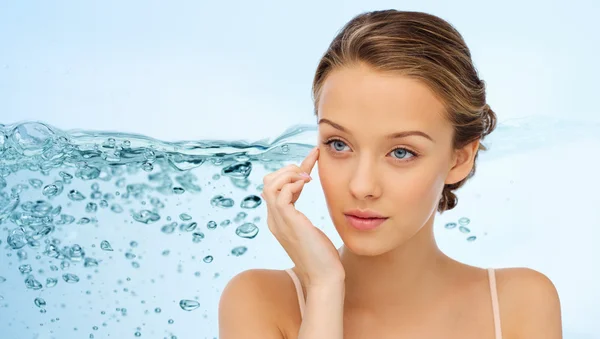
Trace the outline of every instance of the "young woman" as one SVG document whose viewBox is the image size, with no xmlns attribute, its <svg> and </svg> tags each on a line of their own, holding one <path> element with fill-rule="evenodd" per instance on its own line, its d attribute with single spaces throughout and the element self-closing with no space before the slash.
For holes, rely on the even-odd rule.
<svg viewBox="0 0 600 339">
<path fill-rule="evenodd" d="M 288 270 L 249 270 L 236 275 L 223 290 L 219 307 L 220 339 L 278 339 L 282 338 L 319 339 L 365 338 L 460 339 L 562 339 L 560 305 L 556 289 L 546 276 L 528 268 L 478 268 L 456 261 L 442 253 L 436 244 L 433 229 L 435 215 L 455 207 L 458 199 L 453 192 L 474 174 L 478 151 L 486 148 L 479 142 L 495 128 L 496 116 L 487 103 L 484 83 L 478 76 L 462 36 L 446 21 L 426 13 L 390 10 L 364 13 L 352 19 L 334 39 L 318 66 L 313 85 L 314 106 L 319 126 L 319 144 L 299 166 L 289 166 L 265 176 L 263 194 L 268 210 L 268 227 L 296 265 Z M 339 249 L 294 206 L 304 185 L 311 180 L 309 174 L 318 160 L 318 172 L 330 215 L 343 244 Z"/>
</svg>

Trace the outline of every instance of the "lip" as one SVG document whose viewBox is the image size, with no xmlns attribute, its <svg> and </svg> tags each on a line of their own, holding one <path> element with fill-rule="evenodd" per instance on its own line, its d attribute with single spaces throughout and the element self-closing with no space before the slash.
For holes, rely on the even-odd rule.
<svg viewBox="0 0 600 339">
<path fill-rule="evenodd" d="M 361 210 L 355 209 L 346 212 L 343 214 L 361 218 L 388 218 L 374 211 L 370 210 Z"/>
<path fill-rule="evenodd" d="M 378 227 L 389 218 L 371 210 L 356 210 L 351 210 L 345 213 L 345 217 L 349 224 L 354 228 L 361 231 L 372 230 Z"/>
<path fill-rule="evenodd" d="M 344 215 L 349 224 L 354 228 L 361 231 L 366 231 L 375 229 L 385 222 L 389 218 L 363 218 L 357 217 L 353 215 Z"/>
</svg>

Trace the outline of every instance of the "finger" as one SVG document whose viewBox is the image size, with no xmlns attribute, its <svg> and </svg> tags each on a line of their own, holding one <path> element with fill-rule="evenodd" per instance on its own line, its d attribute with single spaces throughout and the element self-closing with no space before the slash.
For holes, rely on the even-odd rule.
<svg viewBox="0 0 600 339">
<path fill-rule="evenodd" d="M 280 210 L 284 211 L 288 209 L 288 207 L 293 207 L 293 201 L 292 203 L 293 196 L 301 191 L 306 181 L 301 179 L 294 182 L 285 184 L 282 188 L 276 199 L 276 205 Z"/>
<path fill-rule="evenodd" d="M 286 225 L 289 227 L 294 227 L 297 215 L 301 214 L 295 207 L 294 202 L 291 201 L 292 197 L 300 192 L 305 184 L 305 180 L 299 180 L 293 183 L 286 184 L 277 198 L 276 209 L 277 210 L 276 217 L 280 225 Z"/>
<path fill-rule="evenodd" d="M 278 176 L 273 179 L 269 184 L 263 188 L 263 192 L 268 200 L 273 201 L 277 196 L 282 188 L 287 184 L 292 183 L 298 180 L 307 181 L 309 180 L 309 178 L 303 177 L 300 173 L 288 171 L 282 173 Z"/>
<path fill-rule="evenodd" d="M 290 164 L 288 165 L 283 167 L 275 171 L 268 174 L 263 177 L 263 184 L 266 185 L 274 178 L 278 176 L 280 174 L 284 172 L 289 171 L 297 167 L 295 164 Z"/>
<path fill-rule="evenodd" d="M 311 172 L 319 156 L 319 154 L 320 150 L 319 150 L 318 146 L 314 148 L 313 148 L 309 154 L 307 156 L 302 162 L 300 166 L 300 167 L 304 173 L 305 172 L 310 175 Z"/>
</svg>

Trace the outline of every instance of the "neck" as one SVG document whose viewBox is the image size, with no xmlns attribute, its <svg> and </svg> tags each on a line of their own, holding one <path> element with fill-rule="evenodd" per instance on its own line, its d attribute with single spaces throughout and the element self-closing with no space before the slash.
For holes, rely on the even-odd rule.
<svg viewBox="0 0 600 339">
<path fill-rule="evenodd" d="M 354 254 L 344 246 L 340 249 L 340 257 L 346 272 L 346 305 L 362 309 L 377 310 L 387 307 L 418 307 L 434 301 L 441 295 L 449 280 L 449 269 L 454 261 L 444 254 L 438 247 L 434 237 L 433 228 L 433 214 L 429 221 L 409 240 L 400 246 L 383 254 L 375 256 L 362 256 Z"/>
</svg>

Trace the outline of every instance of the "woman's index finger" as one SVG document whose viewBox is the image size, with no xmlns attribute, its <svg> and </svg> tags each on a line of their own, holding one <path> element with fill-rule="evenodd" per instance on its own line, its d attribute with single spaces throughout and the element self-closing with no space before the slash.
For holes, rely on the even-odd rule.
<svg viewBox="0 0 600 339">
<path fill-rule="evenodd" d="M 318 146 L 314 148 L 313 148 L 309 154 L 307 156 L 302 162 L 300 166 L 301 169 L 305 172 L 309 174 L 310 174 L 319 156 L 319 150 Z"/>
</svg>

